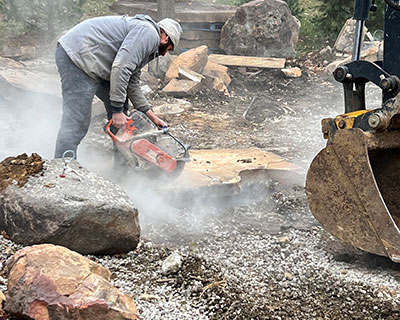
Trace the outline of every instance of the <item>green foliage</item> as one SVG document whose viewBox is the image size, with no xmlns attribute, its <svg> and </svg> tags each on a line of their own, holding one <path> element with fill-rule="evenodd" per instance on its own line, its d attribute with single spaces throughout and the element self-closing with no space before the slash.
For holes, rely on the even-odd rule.
<svg viewBox="0 0 400 320">
<path fill-rule="evenodd" d="M 333 1 L 329 0 L 321 0 L 317 8 L 320 13 L 312 19 L 317 28 L 316 31 L 319 36 L 324 36 L 328 39 L 335 39 L 339 33 L 343 25 L 347 19 L 353 17 L 353 1 L 345 0 L 337 0 Z"/>
<path fill-rule="evenodd" d="M 304 8 L 301 7 L 299 3 L 299 0 L 285 0 L 287 3 L 292 13 L 292 15 L 297 16 L 295 17 L 299 18 L 303 15 L 304 11 Z"/>
<path fill-rule="evenodd" d="M 0 0 L 0 12 L 7 24 L 5 32 L 7 36 L 13 36 L 22 32 L 26 33 L 32 31 L 46 32 L 48 36 L 52 36 L 56 33 L 76 23 L 82 17 L 82 6 L 86 0 Z"/>
</svg>

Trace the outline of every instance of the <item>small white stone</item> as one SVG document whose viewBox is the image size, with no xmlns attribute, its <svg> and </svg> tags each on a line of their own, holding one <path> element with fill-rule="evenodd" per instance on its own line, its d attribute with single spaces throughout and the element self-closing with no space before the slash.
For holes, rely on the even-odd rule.
<svg viewBox="0 0 400 320">
<path fill-rule="evenodd" d="M 176 252 L 174 252 L 166 258 L 162 264 L 162 273 L 165 274 L 174 273 L 178 271 L 181 267 L 182 263 L 182 257 Z"/>
</svg>

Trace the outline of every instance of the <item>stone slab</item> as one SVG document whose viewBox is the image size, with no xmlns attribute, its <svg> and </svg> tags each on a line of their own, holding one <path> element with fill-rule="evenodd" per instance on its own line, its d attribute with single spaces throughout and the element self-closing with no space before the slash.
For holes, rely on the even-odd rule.
<svg viewBox="0 0 400 320">
<path fill-rule="evenodd" d="M 249 148 L 245 149 L 225 149 L 203 150 L 191 150 L 190 155 L 191 161 L 187 163 L 184 170 L 178 179 L 178 183 L 184 185 L 194 188 L 228 184 L 235 184 L 241 182 L 241 174 L 246 171 L 258 171 L 263 170 L 274 171 L 289 171 L 294 172 L 299 171 L 299 167 L 294 164 L 287 161 L 281 157 L 273 153 L 262 150 L 258 148 Z"/>
<path fill-rule="evenodd" d="M 188 2 L 177 2 L 175 5 L 175 19 L 181 22 L 191 22 L 189 23 L 202 22 L 212 23 L 219 22 L 224 22 L 230 18 L 236 11 L 236 7 L 230 6 L 208 4 Z M 157 2 L 147 2 L 123 0 L 115 1 L 111 6 L 112 10 L 119 14 L 127 14 L 132 16 L 136 14 L 147 14 L 155 20 L 159 20 L 157 14 Z"/>
<path fill-rule="evenodd" d="M 212 204 L 228 203 L 233 199 L 237 200 L 254 197 L 258 197 L 259 192 L 264 193 L 268 188 L 270 182 L 277 182 L 283 186 L 304 185 L 304 175 L 298 167 L 275 154 L 256 148 L 246 149 L 226 149 L 204 150 L 190 150 L 191 161 L 187 163 L 181 175 L 175 180 L 170 182 L 162 187 L 158 192 L 171 200 L 171 205 L 177 207 L 185 207 L 200 202 L 205 202 Z"/>
<path fill-rule="evenodd" d="M 245 56 L 231 55 L 215 54 L 211 54 L 208 58 L 209 61 L 227 66 L 234 66 L 264 68 L 277 68 L 279 69 L 284 68 L 286 62 L 286 58 L 273 58 L 263 57 Z"/>
</svg>

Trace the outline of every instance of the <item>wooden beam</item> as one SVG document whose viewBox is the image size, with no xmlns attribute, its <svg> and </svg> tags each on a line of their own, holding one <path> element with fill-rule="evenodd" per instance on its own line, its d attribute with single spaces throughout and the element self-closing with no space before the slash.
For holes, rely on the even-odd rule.
<svg viewBox="0 0 400 320">
<path fill-rule="evenodd" d="M 285 58 L 272 58 L 262 57 L 244 56 L 228 55 L 216 54 L 212 54 L 208 56 L 208 61 L 228 66 L 254 67 L 259 68 L 274 68 L 279 69 L 284 68 L 286 60 Z"/>
</svg>

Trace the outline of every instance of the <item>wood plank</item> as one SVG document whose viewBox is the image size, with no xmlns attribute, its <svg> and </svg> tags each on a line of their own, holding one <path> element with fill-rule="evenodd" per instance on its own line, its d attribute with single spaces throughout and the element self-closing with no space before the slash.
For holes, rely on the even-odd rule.
<svg viewBox="0 0 400 320">
<path fill-rule="evenodd" d="M 244 56 L 228 55 L 216 54 L 212 54 L 208 56 L 208 61 L 209 61 L 227 66 L 255 67 L 260 68 L 275 68 L 279 69 L 284 68 L 286 60 L 285 58 L 274 58 L 262 57 Z"/>
</svg>

